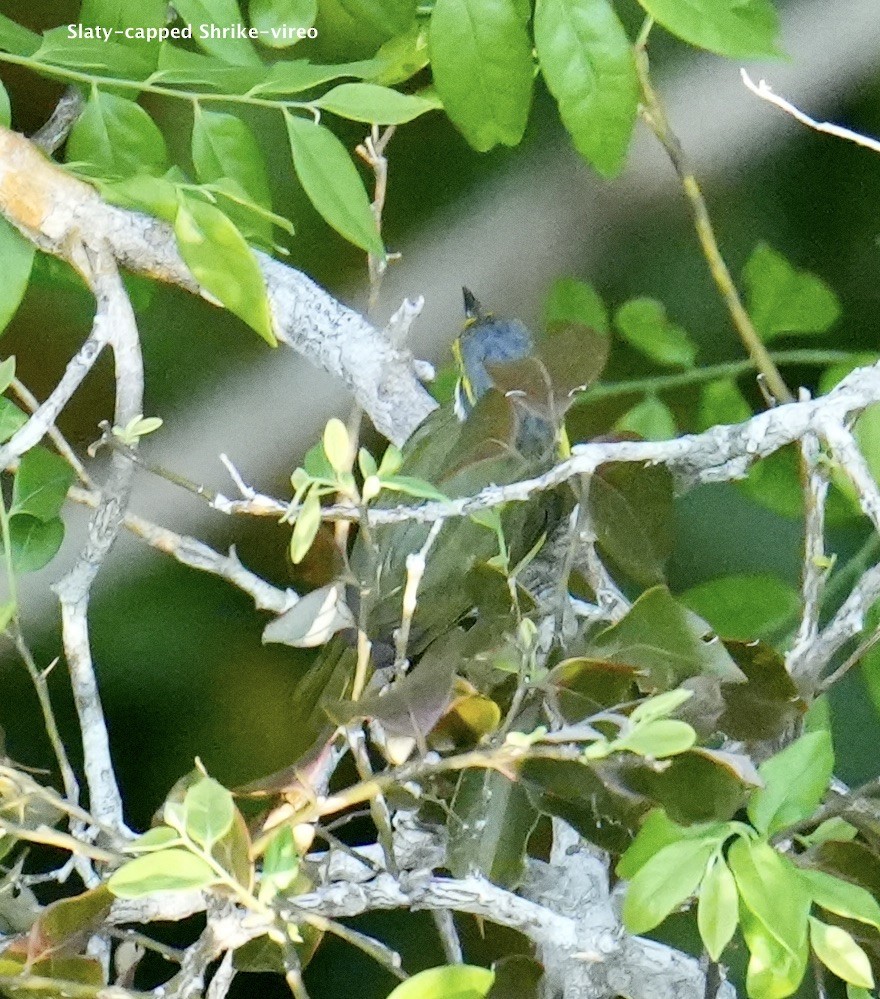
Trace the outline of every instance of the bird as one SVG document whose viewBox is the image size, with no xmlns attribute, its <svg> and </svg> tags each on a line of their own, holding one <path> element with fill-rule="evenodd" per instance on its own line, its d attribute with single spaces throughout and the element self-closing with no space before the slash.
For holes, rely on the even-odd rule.
<svg viewBox="0 0 880 999">
<path fill-rule="evenodd" d="M 426 480 L 450 498 L 475 494 L 490 484 L 503 485 L 541 473 L 552 465 L 558 453 L 559 430 L 546 399 L 550 384 L 536 351 L 535 337 L 523 323 L 486 312 L 469 289 L 463 288 L 465 322 L 451 349 L 458 373 L 453 406 L 443 406 L 428 417 L 404 446 L 399 474 Z M 410 650 L 416 654 L 465 615 L 473 603 L 465 578 L 471 569 L 499 552 L 496 534 L 466 517 L 455 517 L 446 522 L 429 551 L 410 638 Z M 431 527 L 414 521 L 384 526 L 372 531 L 370 546 L 360 537 L 351 552 L 350 565 L 371 606 L 368 618 L 374 636 L 388 636 L 399 622 L 407 556 L 421 548 Z M 502 515 L 512 565 L 530 551 L 558 514 L 558 495 L 546 494 L 533 503 L 509 505 Z M 396 494 L 384 502 L 394 505 L 400 497 Z"/>
</svg>

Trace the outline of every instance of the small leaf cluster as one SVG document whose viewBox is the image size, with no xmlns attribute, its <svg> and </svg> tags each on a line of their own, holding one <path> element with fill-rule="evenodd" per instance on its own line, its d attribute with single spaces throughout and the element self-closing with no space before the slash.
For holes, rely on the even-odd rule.
<svg viewBox="0 0 880 999">
<path fill-rule="evenodd" d="M 344 501 L 362 508 L 376 499 L 383 490 L 425 500 L 446 500 L 445 495 L 424 480 L 397 474 L 403 462 L 400 450 L 390 444 L 379 463 L 363 446 L 359 449 L 357 461 L 363 479 L 360 488 L 352 470 L 352 446 L 345 423 L 333 417 L 326 425 L 321 441 L 306 454 L 303 466 L 297 468 L 291 476 L 294 496 L 286 519 L 295 521 L 290 546 L 290 556 L 294 564 L 301 562 L 311 547 L 321 523 L 321 497 L 337 495 Z"/>
<path fill-rule="evenodd" d="M 830 781 L 833 763 L 830 736 L 825 730 L 806 734 L 758 768 L 764 785 L 751 793 L 745 810 L 750 823 L 735 821 L 680 826 L 670 820 L 663 810 L 652 812 L 617 866 L 617 874 L 629 880 L 623 911 L 624 922 L 632 933 L 646 933 L 695 896 L 697 900 L 697 922 L 701 938 L 712 960 L 718 961 L 739 926 L 750 954 L 746 985 L 751 999 L 787 996 L 795 992 L 805 974 L 810 952 L 832 973 L 856 988 L 873 989 L 874 977 L 868 955 L 849 931 L 835 921 L 838 916 L 880 930 L 880 905 L 865 888 L 811 865 L 808 854 L 788 856 L 778 845 L 787 830 L 808 821 L 816 812 Z M 807 846 L 856 835 L 856 830 L 841 819 L 822 824 L 809 836 L 794 835 L 794 840 Z M 827 913 L 823 920 L 813 912 Z"/>
<path fill-rule="evenodd" d="M 73 471 L 65 460 L 58 455 L 40 446 L 35 446 L 23 455 L 13 476 L 10 500 L 0 502 L 0 524 L 7 577 L 39 570 L 49 563 L 60 547 L 64 537 L 64 525 L 59 515 L 74 477 Z M 0 396 L 0 443 L 5 443 L 27 422 L 28 416 L 5 396 Z M 5 392 L 12 383 L 15 373 L 15 360 L 11 357 L 0 363 L 0 392 Z M 15 611 L 14 601 L 3 606 L 0 616 L 4 628 Z"/>
</svg>

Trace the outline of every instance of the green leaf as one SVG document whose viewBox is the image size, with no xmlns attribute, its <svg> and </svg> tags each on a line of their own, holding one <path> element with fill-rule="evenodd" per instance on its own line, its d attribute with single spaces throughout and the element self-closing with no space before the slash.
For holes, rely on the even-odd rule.
<svg viewBox="0 0 880 999">
<path fill-rule="evenodd" d="M 633 841 L 620 859 L 615 869 L 620 878 L 631 880 L 640 869 L 655 855 L 667 846 L 685 839 L 708 839 L 712 837 L 719 847 L 729 835 L 726 824 L 717 823 L 683 826 L 673 822 L 662 808 L 655 808 L 647 816 Z"/>
<path fill-rule="evenodd" d="M 74 124 L 67 142 L 65 155 L 68 163 L 84 163 L 108 178 L 122 178 L 141 173 L 161 173 L 167 166 L 167 149 L 161 132 L 145 110 L 132 100 L 94 88 L 82 114 Z"/>
<path fill-rule="evenodd" d="M 287 96 L 301 92 L 339 78 L 348 77 L 363 78 L 376 68 L 374 62 L 369 60 L 333 65 L 310 64 L 308 60 L 298 59 L 276 62 L 270 67 L 261 81 L 254 86 L 253 91 L 254 95 Z"/>
<path fill-rule="evenodd" d="M 630 141 L 637 113 L 639 89 L 632 47 L 624 29 L 612 7 L 606 0 L 537 0 L 534 18 L 534 35 L 541 69 L 550 91 L 557 100 L 561 117 L 579 152 L 598 172 L 608 177 L 615 176 L 622 167 Z"/>
<path fill-rule="evenodd" d="M 830 912 L 843 917 L 866 923 L 880 930 L 880 904 L 866 889 L 821 870 L 805 868 L 799 871 L 802 879 L 806 884 L 813 901 Z"/>
<path fill-rule="evenodd" d="M 646 699 L 639 703 L 629 716 L 631 724 L 644 723 L 667 717 L 693 697 L 693 691 L 685 688 L 677 688 Z"/>
<path fill-rule="evenodd" d="M 735 878 L 740 896 L 744 904 L 760 923 L 764 931 L 791 955 L 797 957 L 803 949 L 806 939 L 810 896 L 795 866 L 765 841 L 737 839 L 729 849 L 728 862 Z"/>
<path fill-rule="evenodd" d="M 674 367 L 693 368 L 696 357 L 696 347 L 685 330 L 668 319 L 665 306 L 659 301 L 649 298 L 636 298 L 627 302 L 618 309 L 615 316 L 615 325 L 623 336 L 633 347 L 660 364 Z"/>
<path fill-rule="evenodd" d="M 328 224 L 355 245 L 378 257 L 384 257 L 384 250 L 364 185 L 344 146 L 330 131 L 312 121 L 299 118 L 285 112 L 285 117 L 295 171 L 302 186 L 312 203 Z"/>
<path fill-rule="evenodd" d="M 673 34 L 691 44 L 732 58 L 755 58 L 782 54 L 777 45 L 778 23 L 776 12 L 770 0 L 645 0 L 639 0 L 644 9 L 660 24 Z"/>
<path fill-rule="evenodd" d="M 810 817 L 821 802 L 832 776 L 834 759 L 830 733 L 823 730 L 806 734 L 760 765 L 759 772 L 765 783 L 764 787 L 757 790 L 750 799 L 747 809 L 750 821 L 761 832 L 769 836 L 788 826 Z"/>
<path fill-rule="evenodd" d="M 741 927 L 750 955 L 746 978 L 746 991 L 750 999 L 785 999 L 797 990 L 806 970 L 809 953 L 806 937 L 794 953 L 781 945 L 760 921 L 755 918 L 744 905 L 740 910 Z"/>
<path fill-rule="evenodd" d="M 576 322 L 607 335 L 610 330 L 608 312 L 599 295 L 591 285 L 574 278 L 560 278 L 555 281 L 547 297 L 545 304 L 545 326 L 558 322 Z"/>
<path fill-rule="evenodd" d="M 136 80 L 147 79 L 154 67 L 154 62 L 144 49 L 139 49 L 132 46 L 102 39 L 70 39 L 66 25 L 44 31 L 39 49 L 31 57 L 41 63 L 66 67 L 94 75 L 105 75 Z"/>
<path fill-rule="evenodd" d="M 205 777 L 187 791 L 184 800 L 184 821 L 187 834 L 208 850 L 228 832 L 233 824 L 235 809 L 231 793 L 214 779 L 209 777 Z"/>
<path fill-rule="evenodd" d="M 739 642 L 727 640 L 723 643 L 748 682 L 724 684 L 721 691 L 725 705 L 725 711 L 717 721 L 718 729 L 733 739 L 757 742 L 765 742 L 777 739 L 801 719 L 806 707 L 786 668 L 784 659 L 778 651 L 764 642 L 751 640 Z"/>
<path fill-rule="evenodd" d="M 152 78 L 152 82 L 190 86 L 194 85 L 225 93 L 245 94 L 260 86 L 267 74 L 264 66 L 230 64 L 222 59 L 181 48 L 179 45 L 163 42 L 159 49 L 157 69 Z M 275 67 L 287 64 L 279 63 Z"/>
<path fill-rule="evenodd" d="M 617 420 L 614 426 L 616 431 L 634 433 L 647 440 L 668 440 L 676 437 L 677 429 L 675 418 L 668 406 L 655 395 L 649 395 Z"/>
<path fill-rule="evenodd" d="M 311 489 L 308 494 L 296 518 L 290 544 L 290 558 L 295 565 L 301 562 L 311 547 L 321 523 L 321 507 L 319 498 L 315 489 Z"/>
<path fill-rule="evenodd" d="M 23 455 L 14 479 L 10 515 L 27 514 L 45 522 L 54 519 L 60 511 L 75 474 L 64 458 L 37 445 Z"/>
<path fill-rule="evenodd" d="M 7 91 L 2 82 L 0 80 L 0 124 L 8 128 L 11 126 L 11 107 Z"/>
<path fill-rule="evenodd" d="M 325 454 L 330 465 L 337 474 L 348 471 L 350 444 L 349 436 L 346 426 L 340 419 L 334 417 L 329 420 L 325 427 L 322 442 Z"/>
<path fill-rule="evenodd" d="M 462 878 L 477 873 L 506 888 L 515 888 L 521 883 L 524 871 L 526 843 L 539 817 L 524 788 L 497 771 L 470 769 L 462 772 L 453 799 L 447 825 L 449 836 L 448 865 L 453 877 Z"/>
<path fill-rule="evenodd" d="M 810 940 L 813 951 L 825 966 L 841 979 L 859 988 L 872 989 L 875 985 L 869 957 L 848 932 L 841 927 L 828 925 L 810 916 Z"/>
<path fill-rule="evenodd" d="M 162 825 L 150 829 L 127 846 L 127 851 L 139 853 L 147 853 L 165 849 L 173 845 L 179 845 L 181 840 L 180 834 L 175 830 L 167 826 Z"/>
<path fill-rule="evenodd" d="M 499 144 L 515 147 L 522 139 L 528 118 L 533 84 L 533 66 L 531 46 L 526 30 L 511 0 L 436 0 L 429 26 L 429 50 L 434 81 L 448 115 L 473 148 L 484 153 Z"/>
<path fill-rule="evenodd" d="M 678 597 L 684 604 L 711 624 L 715 631 L 722 637 L 746 641 L 758 638 L 769 638 L 794 619 L 800 604 L 800 595 L 793 587 L 770 574 L 735 574 L 717 578 L 691 588 Z"/>
<path fill-rule="evenodd" d="M 345 83 L 337 86 L 314 101 L 314 105 L 342 117 L 357 121 L 380 124 L 400 124 L 408 122 L 425 113 L 441 107 L 440 102 L 415 95 L 404 94 L 390 88 L 369 83 Z"/>
<path fill-rule="evenodd" d="M 431 501 L 443 502 L 448 499 L 446 495 L 426 481 L 413 477 L 396 475 L 382 476 L 380 467 L 380 479 L 383 489 Z"/>
<path fill-rule="evenodd" d="M 796 270 L 784 257 L 765 244 L 760 244 L 755 248 L 744 269 L 743 276 L 747 292 L 748 310 L 756 328 L 764 341 L 769 341 L 779 336 L 824 333 L 835 323 L 840 314 L 840 306 L 836 295 L 819 277 L 808 272 Z"/>
<path fill-rule="evenodd" d="M 697 920 L 701 939 L 711 959 L 717 962 L 732 937 L 738 923 L 738 895 L 735 881 L 722 856 L 718 855 L 708 868 L 701 884 L 698 903 Z"/>
<path fill-rule="evenodd" d="M 4 278 L 0 284 L 0 332 L 5 330 L 20 304 L 30 280 L 35 250 L 33 243 L 26 239 L 4 218 L 0 218 L 0 266 Z"/>
<path fill-rule="evenodd" d="M 601 658 L 630 665 L 644 671 L 642 681 L 648 689 L 667 690 L 677 686 L 688 677 L 703 674 L 734 682 L 743 676 L 719 642 L 706 642 L 704 636 L 710 632 L 706 624 L 675 601 L 665 587 L 658 586 L 648 590 L 640 596 L 623 619 L 600 633 L 593 641 L 589 651 L 593 658 Z"/>
<path fill-rule="evenodd" d="M 259 333 L 273 347 L 276 342 L 264 278 L 255 256 L 234 224 L 222 211 L 198 198 L 188 197 L 181 193 L 174 225 L 178 246 L 185 262 L 200 285 L 217 298 L 227 308 Z"/>
<path fill-rule="evenodd" d="M 391 37 L 404 33 L 410 28 L 415 18 L 418 5 L 417 0 L 339 0 L 339 4 L 348 15 L 353 19 L 367 25 L 382 34 Z"/>
<path fill-rule="evenodd" d="M 399 985 L 389 994 L 388 999 L 484 999 L 492 985 L 495 977 L 492 971 L 481 967 L 466 965 L 447 965 L 426 970 L 414 975 Z"/>
<path fill-rule="evenodd" d="M 307 29 L 314 24 L 318 7 L 317 0 L 250 0 L 249 15 L 251 26 L 261 32 L 260 43 L 277 49 L 288 48 L 300 40 L 296 29 Z"/>
<path fill-rule="evenodd" d="M 696 733 L 690 725 L 683 721 L 672 719 L 658 719 L 638 726 L 633 732 L 614 741 L 613 746 L 614 750 L 627 750 L 638 755 L 659 759 L 683 753 L 692 747 L 696 741 Z"/>
<path fill-rule="evenodd" d="M 284 890 L 291 885 L 299 870 L 299 855 L 296 849 L 292 831 L 288 824 L 280 828 L 271 839 L 265 852 L 260 882 L 260 900 L 266 903 L 278 892 Z"/>
<path fill-rule="evenodd" d="M 110 876 L 107 885 L 114 895 L 121 898 L 140 898 L 158 891 L 179 891 L 205 888 L 217 880 L 217 876 L 205 860 L 184 849 L 173 848 L 138 857 L 125 864 Z"/>
<path fill-rule="evenodd" d="M 264 156 L 252 132 L 242 119 L 234 115 L 221 112 L 205 111 L 196 102 L 192 138 L 192 159 L 199 180 L 205 183 L 215 182 L 223 178 L 230 178 L 236 181 L 253 202 L 267 208 L 271 208 L 271 198 Z"/>
<path fill-rule="evenodd" d="M 120 181 L 99 183 L 101 194 L 113 204 L 154 215 L 173 224 L 178 208 L 178 186 L 169 180 L 145 174 L 139 174 Z"/>
<path fill-rule="evenodd" d="M 0 14 L 0 49 L 20 56 L 29 57 L 40 48 L 41 39 L 39 35 L 20 25 L 5 15 Z"/>
<path fill-rule="evenodd" d="M 642 934 L 657 926 L 695 892 L 702 879 L 709 859 L 717 848 L 716 841 L 696 839 L 676 842 L 663 848 L 639 869 L 627 887 L 622 914 L 625 927 L 631 934 Z"/>
<path fill-rule="evenodd" d="M 643 588 L 663 582 L 665 565 L 675 545 L 673 484 L 668 470 L 660 466 L 646 467 L 620 462 L 601 465 L 592 478 L 587 495 L 580 501 L 589 503 L 596 528 L 598 543 L 602 556 L 614 573 L 618 569 Z"/>
<path fill-rule="evenodd" d="M 214 55 L 226 62 L 238 65 L 262 68 L 262 63 L 250 39 L 231 37 L 204 37 L 205 32 L 199 26 L 213 27 L 221 31 L 214 31 L 214 35 L 221 34 L 223 28 L 233 28 L 244 21 L 236 0 L 175 0 L 173 6 L 183 21 L 193 25 L 194 40 L 209 54 Z"/>
<path fill-rule="evenodd" d="M 59 517 L 46 521 L 24 514 L 20 514 L 10 518 L 10 534 L 13 569 L 17 575 L 37 571 L 49 563 L 60 548 L 64 537 L 64 525 Z"/>
<path fill-rule="evenodd" d="M 4 443 L 12 437 L 14 433 L 27 422 L 28 416 L 7 398 L 0 397 L 0 443 Z"/>
<path fill-rule="evenodd" d="M 752 416 L 752 409 L 732 378 L 708 383 L 702 388 L 698 421 L 698 429 L 702 431 L 717 425 L 734 425 L 745 421 Z"/>
</svg>

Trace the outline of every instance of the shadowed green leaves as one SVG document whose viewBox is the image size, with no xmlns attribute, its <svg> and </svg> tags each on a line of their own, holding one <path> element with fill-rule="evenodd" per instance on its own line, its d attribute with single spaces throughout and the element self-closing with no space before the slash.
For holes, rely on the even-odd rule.
<svg viewBox="0 0 880 999">
<path fill-rule="evenodd" d="M 692 369 L 696 358 L 696 348 L 687 332 L 681 327 L 669 320 L 664 305 L 659 301 L 648 298 L 636 298 L 627 302 L 618 309 L 615 315 L 615 325 L 627 342 L 657 363 L 668 366 Z"/>
<path fill-rule="evenodd" d="M 533 78 L 533 65 L 530 40 L 512 0 L 437 0 L 431 16 L 429 32 L 429 49 L 435 85 L 449 117 L 475 149 L 484 153 L 498 144 L 517 145 L 523 136 L 530 108 Z"/>
<path fill-rule="evenodd" d="M 795 269 L 784 257 L 764 243 L 755 248 L 742 274 L 746 287 L 749 313 L 763 340 L 769 341 L 781 336 L 825 333 L 840 316 L 840 306 L 836 295 L 819 277 L 808 272 Z"/>
<path fill-rule="evenodd" d="M 709 622 L 717 633 L 726 639 L 749 640 L 771 638 L 781 629 L 797 620 L 800 597 L 794 587 L 769 574 L 725 575 L 690 588 L 680 598 L 689 608 Z"/>
<path fill-rule="evenodd" d="M 768 836 L 810 817 L 821 801 L 831 779 L 834 761 L 830 734 L 824 730 L 805 734 L 795 742 L 762 764 L 759 769 L 765 785 L 753 793 L 748 806 L 749 819 L 758 831 Z"/>
<path fill-rule="evenodd" d="M 306 29 L 312 26 L 317 14 L 317 0 L 251 0 L 248 10 L 251 26 L 261 32 L 260 43 L 273 48 L 287 48 L 300 40 L 296 33 L 297 29 Z"/>
<path fill-rule="evenodd" d="M 498 771 L 470 769 L 461 773 L 452 802 L 447 826 L 449 837 L 447 864 L 453 877 L 462 878 L 477 872 L 503 887 L 514 888 L 518 886 L 524 873 L 526 843 L 539 816 L 521 783 L 512 781 Z"/>
<path fill-rule="evenodd" d="M 620 571 L 640 586 L 650 586 L 663 581 L 665 564 L 672 551 L 674 543 L 674 515 L 672 478 L 663 466 L 641 467 L 631 463 L 608 463 L 599 467 L 590 480 L 588 499 L 595 527 L 599 550 L 612 569 Z"/>
<path fill-rule="evenodd" d="M 674 600 L 665 587 L 657 586 L 642 594 L 622 620 L 599 633 L 592 642 L 588 651 L 589 657 L 632 666 L 639 670 L 638 684 L 645 690 L 670 690 L 689 677 L 704 675 L 732 683 L 743 679 L 743 675 L 720 641 L 703 621 Z"/>
<path fill-rule="evenodd" d="M 557 101 L 562 120 L 580 154 L 604 176 L 615 176 L 622 167 L 636 118 L 638 98 L 638 85 L 632 48 L 624 29 L 607 0 L 537 0 L 534 18 L 534 35 L 540 66 L 548 87 Z"/>
</svg>

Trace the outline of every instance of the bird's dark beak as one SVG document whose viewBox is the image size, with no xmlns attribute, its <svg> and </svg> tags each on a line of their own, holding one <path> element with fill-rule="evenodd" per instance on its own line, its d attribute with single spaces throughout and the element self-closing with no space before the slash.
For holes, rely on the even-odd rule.
<svg viewBox="0 0 880 999">
<path fill-rule="evenodd" d="M 462 290 L 466 317 L 470 320 L 478 319 L 481 314 L 481 306 L 471 291 L 467 287 L 463 287 Z"/>
</svg>

